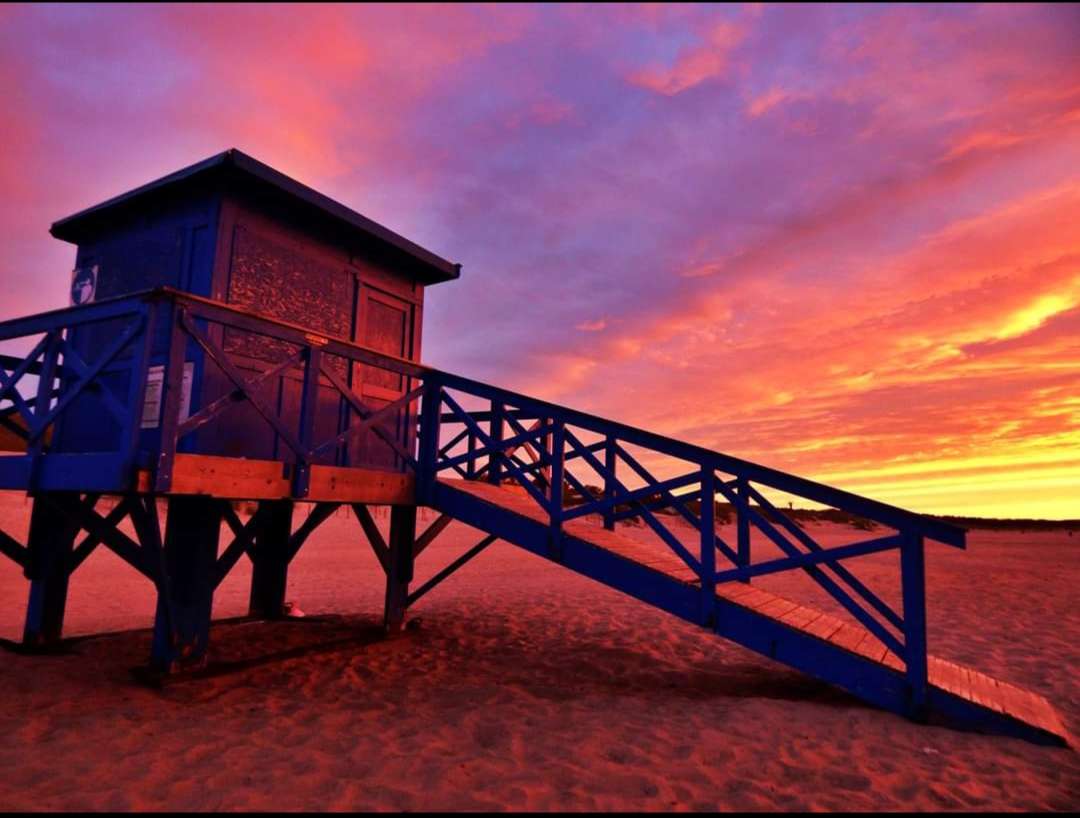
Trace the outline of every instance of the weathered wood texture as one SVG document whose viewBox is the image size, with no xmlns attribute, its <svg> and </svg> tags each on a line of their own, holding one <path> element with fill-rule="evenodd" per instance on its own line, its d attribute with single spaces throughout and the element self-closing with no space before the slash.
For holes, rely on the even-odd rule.
<svg viewBox="0 0 1080 818">
<path fill-rule="evenodd" d="M 198 494 L 227 499 L 273 500 L 292 497 L 291 478 L 287 466 L 275 460 L 256 460 L 206 455 L 178 454 L 175 460 L 172 495 Z M 382 470 L 314 465 L 312 469 L 310 493 L 306 499 L 312 501 L 356 502 L 380 505 L 411 504 L 415 502 L 415 480 L 411 474 L 397 473 Z M 144 470 L 139 473 L 136 488 L 138 492 L 150 492 L 152 472 Z"/>
</svg>

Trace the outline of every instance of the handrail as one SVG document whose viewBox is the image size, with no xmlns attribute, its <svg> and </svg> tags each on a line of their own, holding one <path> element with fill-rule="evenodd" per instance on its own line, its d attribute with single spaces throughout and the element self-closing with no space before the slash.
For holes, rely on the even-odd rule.
<svg viewBox="0 0 1080 818">
<path fill-rule="evenodd" d="M 557 415 L 566 423 L 582 427 L 599 434 L 612 435 L 627 442 L 700 465 L 711 465 L 718 470 L 742 476 L 757 483 L 865 517 L 896 528 L 915 528 L 928 538 L 961 548 L 965 542 L 965 529 L 901 508 L 702 447 L 612 420 L 446 372 L 438 372 L 445 387 L 460 389 L 476 396 L 514 405 L 517 409 L 543 416 Z"/>
<path fill-rule="evenodd" d="M 0 341 L 57 328 L 105 320 L 132 313 L 138 301 L 163 300 L 192 305 L 207 319 L 228 317 L 227 323 L 281 340 L 305 346 L 318 345 L 324 353 L 340 355 L 412 378 L 427 379 L 433 376 L 445 387 L 459 390 L 500 403 L 511 404 L 518 411 L 541 417 L 559 416 L 562 421 L 602 435 L 610 435 L 665 455 L 733 474 L 762 485 L 852 513 L 892 527 L 916 530 L 927 538 L 963 549 L 966 532 L 960 527 L 854 493 L 630 425 L 458 375 L 385 353 L 341 337 L 312 332 L 310 328 L 167 287 L 162 287 L 0 322 Z"/>
</svg>

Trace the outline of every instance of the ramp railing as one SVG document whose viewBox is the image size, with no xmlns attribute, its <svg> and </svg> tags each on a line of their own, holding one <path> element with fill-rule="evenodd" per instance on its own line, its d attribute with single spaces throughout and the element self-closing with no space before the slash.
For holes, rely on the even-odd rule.
<svg viewBox="0 0 1080 818">
<path fill-rule="evenodd" d="M 551 557 L 558 559 L 566 537 L 565 524 L 594 514 L 610 530 L 618 520 L 638 519 L 693 572 L 701 589 L 701 624 L 715 624 L 718 584 L 800 569 L 878 640 L 904 668 L 915 707 L 926 699 L 926 646 L 924 540 L 931 539 L 962 548 L 966 539 L 962 529 L 890 505 L 657 434 L 448 373 L 429 371 L 424 379 L 425 394 L 421 412 L 419 468 L 421 497 L 433 497 L 439 476 L 512 486 L 532 501 L 548 523 Z M 840 546 L 825 547 L 767 498 L 768 490 L 836 509 L 888 528 L 893 532 Z M 902 610 L 896 611 L 843 563 L 854 558 L 892 550 L 900 551 Z M 735 537 L 731 543 L 717 532 L 717 498 L 729 503 L 735 517 Z M 751 548 L 752 527 L 782 551 L 783 557 L 755 560 Z M 669 523 L 673 516 L 690 525 L 698 541 L 688 546 Z"/>
</svg>

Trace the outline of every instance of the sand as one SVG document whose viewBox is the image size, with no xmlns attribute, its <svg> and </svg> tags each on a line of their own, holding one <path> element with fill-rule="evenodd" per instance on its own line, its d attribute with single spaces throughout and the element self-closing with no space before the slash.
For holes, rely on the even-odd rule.
<svg viewBox="0 0 1080 818">
<path fill-rule="evenodd" d="M 710 809 L 1068 809 L 1080 807 L 1080 756 L 1072 749 L 1046 748 L 1015 739 L 916 725 L 501 542 L 421 601 L 412 612 L 420 626 L 391 641 L 377 638 L 383 592 L 381 571 L 352 518 L 335 515 L 307 544 L 290 572 L 289 594 L 310 617 L 276 624 L 221 621 L 212 630 L 214 675 L 151 689 L 135 683 L 129 670 L 146 659 L 154 600 L 151 584 L 104 549 L 96 551 L 72 579 L 67 634 L 114 633 L 71 641 L 61 655 L 29 656 L 0 651 L 5 693 L 0 716 L 0 808 L 9 809 Z M 932 545 L 927 556 L 931 652 L 1038 691 L 1054 702 L 1073 735 L 1080 732 L 1077 667 L 1080 532 L 973 532 L 968 552 Z M 0 637 L 19 638 L 27 586 L 16 565 L 0 559 Z M 480 537 L 455 523 L 424 553 L 418 569 L 422 581 Z M 250 567 L 244 559 L 218 590 L 216 620 L 245 614 Z M 0 526 L 21 538 L 29 510 L 19 495 L 0 495 Z M 859 576 L 874 582 L 894 579 L 896 556 L 883 553 L 850 563 Z M 825 606 L 801 575 L 778 575 L 762 586 Z M 867 534 L 823 523 L 807 529 L 825 543 L 852 541 Z"/>
</svg>

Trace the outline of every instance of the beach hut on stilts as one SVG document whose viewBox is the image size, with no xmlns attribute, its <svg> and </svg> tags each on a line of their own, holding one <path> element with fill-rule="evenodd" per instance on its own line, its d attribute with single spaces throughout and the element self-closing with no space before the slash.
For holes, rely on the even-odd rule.
<svg viewBox="0 0 1080 818">
<path fill-rule="evenodd" d="M 384 624 L 390 633 L 401 629 L 411 607 L 498 541 L 522 548 L 700 627 L 703 639 L 726 638 L 911 719 L 943 718 L 956 725 L 1060 744 L 1069 740 L 1059 716 L 1043 697 L 933 656 L 926 643 L 925 548 L 966 546 L 965 531 L 951 524 L 683 441 L 422 365 L 420 355 L 425 289 L 460 277 L 455 264 L 237 150 L 229 150 L 54 223 L 51 234 L 77 246 L 68 307 L 0 323 L 0 489 L 26 491 L 33 501 L 28 537 L 0 531 L 0 554 L 20 564 L 29 582 L 23 643 L 26 650 L 49 649 L 61 640 L 69 580 L 95 548 L 107 547 L 155 585 L 158 598 L 149 666 L 159 675 L 199 669 L 208 656 L 214 590 L 241 558 L 253 561 L 249 615 L 270 620 L 283 615 L 289 564 L 315 530 L 338 509 L 346 508 L 385 572 Z M 839 546 L 819 543 L 776 505 L 780 497 L 837 509 L 875 524 L 865 539 Z M 479 530 L 479 541 L 416 587 L 413 564 L 454 519 Z M 786 570 L 804 573 L 830 601 L 826 610 L 762 591 L 754 579 Z M 887 596 L 856 575 L 854 557 L 896 552 L 898 597 Z M 734 514 L 734 534 L 726 539 L 717 527 L 718 501 Z M 374 506 L 390 506 L 390 530 L 385 538 L 371 513 Z M 625 521 L 637 521 L 654 537 L 650 543 L 619 530 Z M 423 533 L 416 530 L 419 506 L 436 512 Z M 779 558 L 752 547 L 763 538 L 780 551 Z M 255 509 L 248 520 L 236 511 L 236 500 Z"/>
</svg>

